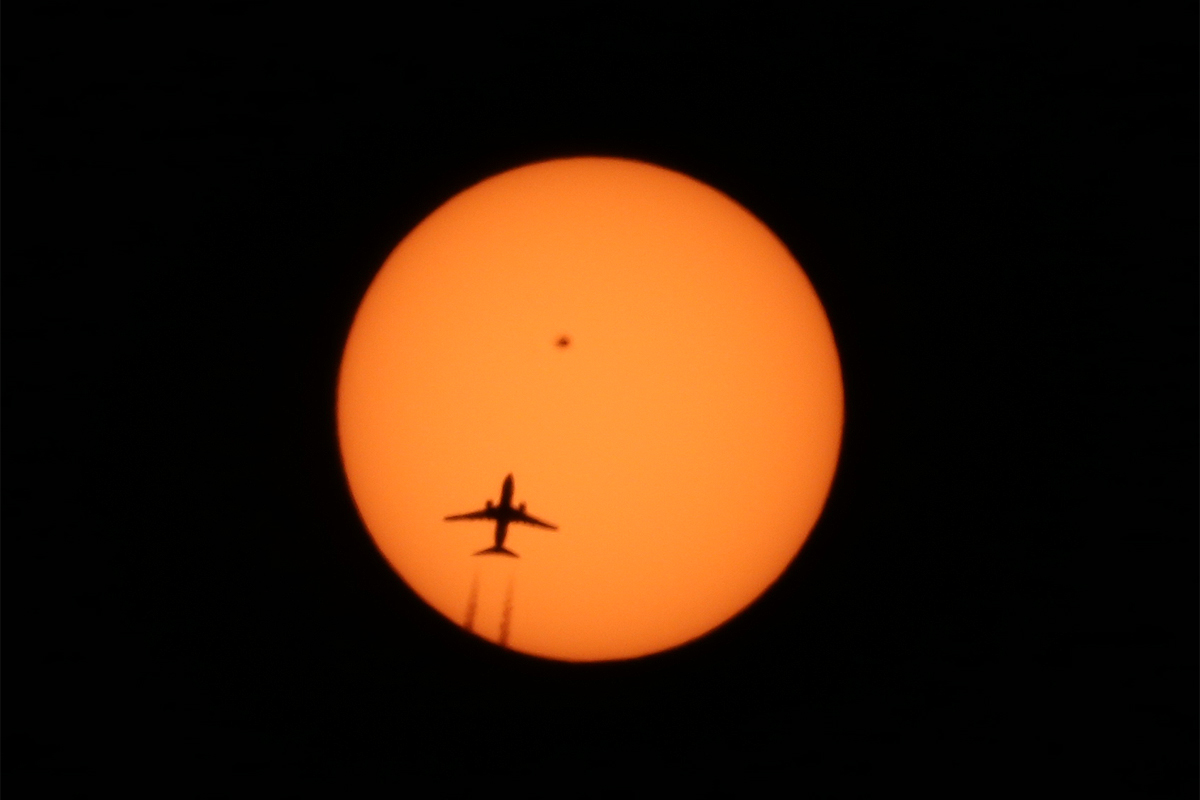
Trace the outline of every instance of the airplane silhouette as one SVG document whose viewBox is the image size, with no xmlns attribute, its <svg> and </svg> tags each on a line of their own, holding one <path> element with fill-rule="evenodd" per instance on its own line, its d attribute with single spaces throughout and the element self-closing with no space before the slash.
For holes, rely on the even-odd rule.
<svg viewBox="0 0 1200 800">
<path fill-rule="evenodd" d="M 496 554 L 518 557 L 517 554 L 503 547 L 509 524 L 515 522 L 556 530 L 556 526 L 537 519 L 525 512 L 526 503 L 522 503 L 515 509 L 512 505 L 514 482 L 513 475 L 509 474 L 503 482 L 500 503 L 495 506 L 488 500 L 484 509 L 479 511 L 445 517 L 445 521 L 481 519 L 490 519 L 495 521 L 495 543 L 493 547 L 479 551 L 473 555 Z"/>
</svg>

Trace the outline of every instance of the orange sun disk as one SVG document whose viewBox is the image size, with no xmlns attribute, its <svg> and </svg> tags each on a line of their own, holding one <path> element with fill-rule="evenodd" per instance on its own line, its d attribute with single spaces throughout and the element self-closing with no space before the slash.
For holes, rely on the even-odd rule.
<svg viewBox="0 0 1200 800">
<path fill-rule="evenodd" d="M 455 623 L 516 650 L 549 658 L 578 661 L 628 658 L 661 651 L 705 634 L 753 602 L 791 563 L 819 517 L 835 472 L 843 426 L 843 390 L 837 350 L 825 311 L 799 264 L 766 226 L 727 196 L 687 176 L 645 163 L 606 158 L 572 158 L 532 164 L 494 176 L 454 196 L 416 227 L 390 255 L 362 300 L 346 345 L 338 387 L 338 431 L 349 485 L 366 527 L 396 572 L 429 604 Z M 515 477 L 514 504 L 559 527 L 555 531 L 513 524 L 505 545 L 520 556 L 471 555 L 493 542 L 494 522 L 444 520 L 498 501 L 502 479 Z"/>
</svg>

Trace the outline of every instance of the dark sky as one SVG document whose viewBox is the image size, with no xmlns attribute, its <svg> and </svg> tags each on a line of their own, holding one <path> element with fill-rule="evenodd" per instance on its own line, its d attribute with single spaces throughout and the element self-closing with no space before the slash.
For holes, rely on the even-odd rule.
<svg viewBox="0 0 1200 800">
<path fill-rule="evenodd" d="M 432 775 L 452 786 L 493 779 L 517 788 L 567 770 L 587 787 L 628 786 L 636 773 L 704 789 L 778 780 L 808 796 L 874 795 L 912 787 L 927 795 L 1108 789 L 1126 797 L 1196 796 L 1197 162 L 1195 13 L 1152 17 L 1138 5 L 1060 16 L 1030 9 L 811 13 L 800 16 L 655 15 L 596 6 L 573 17 L 374 17 L 281 4 L 39 4 L 7 9 L 3 274 L 5 765 L 10 784 L 35 779 L 46 797 L 88 786 L 165 796 L 204 786 L 231 796 L 278 796 L 313 784 Z M 373 550 L 344 485 L 334 432 L 333 399 L 340 349 L 361 295 L 392 246 L 445 199 L 490 174 L 534 160 L 580 153 L 634 157 L 682 171 L 725 191 L 770 225 L 801 261 L 826 304 L 844 362 L 848 418 L 842 463 L 824 516 L 799 558 L 760 602 L 708 637 L 672 652 L 631 662 L 582 666 L 536 661 L 469 639 L 414 597 Z"/>
</svg>

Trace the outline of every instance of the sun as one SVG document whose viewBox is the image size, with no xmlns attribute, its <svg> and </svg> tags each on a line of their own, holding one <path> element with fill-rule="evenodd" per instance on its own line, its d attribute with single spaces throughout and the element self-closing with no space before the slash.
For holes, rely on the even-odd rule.
<svg viewBox="0 0 1200 800">
<path fill-rule="evenodd" d="M 579 661 L 621 659 L 657 652 L 702 636 L 752 603 L 792 562 L 821 514 L 836 469 L 843 425 L 843 389 L 838 354 L 825 310 L 797 260 L 766 226 L 728 196 L 685 175 L 643 162 L 586 156 L 535 163 L 493 176 L 451 198 L 409 233 L 387 259 L 361 302 L 345 347 L 338 388 L 338 430 L 347 478 L 362 519 L 380 550 L 404 581 L 453 623 L 507 647 L 541 657 Z M 523 504 L 524 514 L 555 529 L 503 517 Z M 502 526 L 506 553 L 484 551 L 496 544 Z M 475 512 L 491 512 L 475 519 L 445 519 Z"/>
</svg>

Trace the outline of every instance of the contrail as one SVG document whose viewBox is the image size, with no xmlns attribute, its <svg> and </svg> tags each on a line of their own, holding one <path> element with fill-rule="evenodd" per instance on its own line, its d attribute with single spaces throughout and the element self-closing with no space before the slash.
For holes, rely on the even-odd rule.
<svg viewBox="0 0 1200 800">
<path fill-rule="evenodd" d="M 501 647 L 507 647 L 507 643 L 509 635 L 513 603 L 513 590 L 515 582 L 515 575 L 510 579 L 501 625 L 500 635 L 498 643 Z"/>
<path fill-rule="evenodd" d="M 477 606 L 479 587 L 479 571 L 477 570 L 472 582 L 463 628 L 469 632 L 473 632 L 473 627 Z"/>
</svg>

